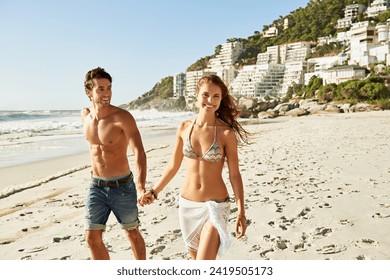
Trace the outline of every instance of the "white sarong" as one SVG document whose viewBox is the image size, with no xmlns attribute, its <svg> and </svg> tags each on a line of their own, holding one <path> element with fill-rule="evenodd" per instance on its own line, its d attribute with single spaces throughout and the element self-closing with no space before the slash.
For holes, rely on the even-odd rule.
<svg viewBox="0 0 390 280">
<path fill-rule="evenodd" d="M 186 247 L 196 251 L 198 250 L 200 238 L 200 234 L 205 223 L 209 220 L 213 226 L 217 229 L 220 240 L 220 245 L 218 251 L 218 255 L 221 256 L 225 253 L 229 246 L 230 242 L 227 226 L 228 226 L 228 219 L 230 212 L 230 201 L 220 202 L 211 201 L 201 202 L 191 201 L 180 196 L 179 199 L 179 220 L 182 233 Z"/>
</svg>

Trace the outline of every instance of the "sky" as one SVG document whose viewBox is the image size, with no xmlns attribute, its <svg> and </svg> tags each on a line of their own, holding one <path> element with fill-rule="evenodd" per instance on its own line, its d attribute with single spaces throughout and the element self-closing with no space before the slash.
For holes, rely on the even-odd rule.
<svg viewBox="0 0 390 280">
<path fill-rule="evenodd" d="M 102 67 L 113 76 L 113 91 L 112 104 L 119 105 L 130 102 L 153 88 L 162 78 L 183 72 L 198 59 L 213 54 L 216 46 L 224 43 L 231 38 L 247 38 L 280 17 L 308 4 L 310 0 L 285 0 L 281 1 L 259 0 L 122 0 L 105 1 L 101 0 L 0 0 L 0 110 L 77 110 L 91 105 L 83 86 L 85 73 L 93 68 Z"/>
</svg>

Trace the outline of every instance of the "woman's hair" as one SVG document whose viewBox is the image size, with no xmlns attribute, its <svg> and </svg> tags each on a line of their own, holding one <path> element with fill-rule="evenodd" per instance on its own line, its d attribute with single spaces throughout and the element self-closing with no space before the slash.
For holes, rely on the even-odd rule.
<svg viewBox="0 0 390 280">
<path fill-rule="evenodd" d="M 238 141 L 248 144 L 249 140 L 250 133 L 243 128 L 239 123 L 237 119 L 240 113 L 240 111 L 236 105 L 233 98 L 229 93 L 229 91 L 227 87 L 220 77 L 216 75 L 208 75 L 201 77 L 196 86 L 196 94 L 198 94 L 201 86 L 206 83 L 210 83 L 214 84 L 220 88 L 222 92 L 222 96 L 220 105 L 216 113 L 217 117 L 225 123 L 235 131 L 236 135 Z"/>
</svg>

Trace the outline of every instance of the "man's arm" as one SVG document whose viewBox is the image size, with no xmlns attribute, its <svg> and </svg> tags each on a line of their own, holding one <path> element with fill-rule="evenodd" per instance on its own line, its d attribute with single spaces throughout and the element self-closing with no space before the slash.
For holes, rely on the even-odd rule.
<svg viewBox="0 0 390 280">
<path fill-rule="evenodd" d="M 82 109 L 80 115 L 81 113 L 82 123 L 84 124 L 86 118 L 89 114 L 90 113 L 90 109 L 86 107 L 87 108 L 84 108 Z"/>
<path fill-rule="evenodd" d="M 147 162 L 146 155 L 142 141 L 141 136 L 136 123 L 133 117 L 129 112 L 125 111 L 126 120 L 124 123 L 124 131 L 128 141 L 130 149 L 134 153 L 135 163 L 135 171 L 138 176 L 136 180 L 136 186 L 138 191 L 142 194 L 145 192 L 145 188 L 147 171 Z"/>
</svg>

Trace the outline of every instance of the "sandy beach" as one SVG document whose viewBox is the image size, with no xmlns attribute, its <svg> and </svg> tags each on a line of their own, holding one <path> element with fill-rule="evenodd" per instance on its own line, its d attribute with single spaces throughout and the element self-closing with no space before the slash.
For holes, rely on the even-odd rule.
<svg viewBox="0 0 390 280">
<path fill-rule="evenodd" d="M 240 148 L 240 168 L 244 183 L 248 227 L 246 236 L 238 241 L 233 237 L 236 207 L 233 203 L 230 220 L 231 247 L 221 259 L 226 260 L 390 260 L 390 136 L 390 111 L 375 112 L 313 115 L 302 117 L 282 117 L 271 120 L 253 120 L 245 126 L 255 134 L 252 139 L 253 144 Z M 19 166 L 0 169 L 1 186 L 0 201 L 0 258 L 4 260 L 50 260 L 57 259 L 85 260 L 91 258 L 84 236 L 84 200 L 90 177 L 89 157 L 86 153 Z M 153 205 L 140 207 L 141 231 L 145 239 L 148 259 L 159 260 L 182 260 L 188 259 L 178 222 L 178 193 L 184 177 L 184 165 Z M 174 143 L 174 130 L 159 137 L 143 139 L 148 161 L 147 187 L 151 186 L 157 181 L 170 157 Z M 134 259 L 129 244 L 112 214 L 104 238 L 109 249 L 111 258 L 117 260 Z M 129 155 L 130 162 L 133 167 L 133 157 Z"/>
</svg>

